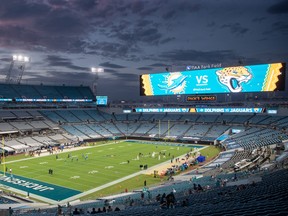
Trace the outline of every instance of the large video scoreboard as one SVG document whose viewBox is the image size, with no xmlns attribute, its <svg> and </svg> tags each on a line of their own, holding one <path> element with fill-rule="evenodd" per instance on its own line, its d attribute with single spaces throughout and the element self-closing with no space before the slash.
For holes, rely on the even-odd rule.
<svg viewBox="0 0 288 216">
<path fill-rule="evenodd" d="M 108 102 L 108 96 L 96 96 L 96 104 L 99 105 L 106 106 Z"/>
<path fill-rule="evenodd" d="M 204 95 L 207 94 L 228 93 L 251 92 L 260 92 L 281 91 L 285 90 L 285 63 L 274 63 L 272 64 L 267 64 L 243 66 L 216 68 L 201 70 L 185 71 L 151 74 L 144 74 L 140 76 L 140 94 L 146 96 L 168 95 L 183 94 L 197 95 L 200 94 Z"/>
</svg>

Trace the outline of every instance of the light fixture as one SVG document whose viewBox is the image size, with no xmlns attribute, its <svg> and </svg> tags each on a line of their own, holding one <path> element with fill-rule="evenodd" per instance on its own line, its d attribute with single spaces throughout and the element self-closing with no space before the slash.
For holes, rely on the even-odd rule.
<svg viewBox="0 0 288 216">
<path fill-rule="evenodd" d="M 13 55 L 13 61 L 25 62 L 29 62 L 30 60 L 30 58 L 26 56 L 18 55 Z"/>
<path fill-rule="evenodd" d="M 91 70 L 92 73 L 103 73 L 104 72 L 104 68 L 102 68 L 92 67 Z"/>
</svg>

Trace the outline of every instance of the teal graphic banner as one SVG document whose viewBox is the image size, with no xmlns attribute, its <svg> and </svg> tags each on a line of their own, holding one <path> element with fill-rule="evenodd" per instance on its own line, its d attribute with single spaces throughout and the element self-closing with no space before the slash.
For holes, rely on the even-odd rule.
<svg viewBox="0 0 288 216">
<path fill-rule="evenodd" d="M 33 194 L 40 196 L 57 201 L 59 201 L 70 197 L 81 193 L 81 191 L 79 191 L 59 186 L 40 181 L 19 176 L 13 174 L 13 178 L 10 174 L 3 175 L 3 172 L 0 172 L 0 184 L 14 188 L 28 193 Z"/>
<path fill-rule="evenodd" d="M 221 107 L 213 108 L 209 107 L 211 108 L 135 108 L 134 110 L 135 112 L 150 113 L 161 113 L 165 112 L 180 113 L 190 112 L 191 113 L 260 113 L 264 112 L 264 108 L 258 108 L 238 107 Z"/>
</svg>

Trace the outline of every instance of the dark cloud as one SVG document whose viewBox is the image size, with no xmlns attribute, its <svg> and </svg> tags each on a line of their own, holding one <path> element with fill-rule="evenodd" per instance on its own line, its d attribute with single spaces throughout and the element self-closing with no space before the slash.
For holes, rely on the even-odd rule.
<svg viewBox="0 0 288 216">
<path fill-rule="evenodd" d="M 288 13 L 288 2 L 287 0 L 283 0 L 285 1 L 278 2 L 275 4 L 271 6 L 267 9 L 267 12 L 273 14 L 279 14 Z"/>
<path fill-rule="evenodd" d="M 121 1 L 97 0 L 99 1 L 95 1 L 95 4 L 91 2 L 88 4 L 93 4 L 93 7 L 94 9 L 90 11 L 90 9 L 86 15 L 89 19 L 97 19 L 102 21 L 100 22 L 106 22 L 105 18 L 106 19 L 109 20 L 114 17 L 124 12 L 118 7 L 122 7 L 124 10 L 125 12 L 126 8 L 122 6 L 122 2 Z M 82 3 L 86 1 L 79 0 L 80 4 L 86 4 L 87 3 Z M 87 8 L 87 5 L 84 5 L 86 6 L 82 5 L 81 8 L 82 11 L 84 6 L 84 8 Z M 76 11 L 78 9 L 78 5 L 76 3 L 75 8 Z M 87 12 L 87 11 L 88 10 L 84 11 Z"/>
<path fill-rule="evenodd" d="M 268 18 L 264 17 L 258 17 L 253 19 L 252 18 L 252 22 L 262 23 L 262 22 Z"/>
<path fill-rule="evenodd" d="M 48 55 L 45 60 L 46 63 L 47 61 L 48 65 L 53 66 L 66 66 L 71 64 L 71 60 L 67 58 L 59 57 L 61 56 L 52 55 Z"/>
<path fill-rule="evenodd" d="M 98 65 L 101 65 L 99 66 L 105 67 L 117 69 L 124 68 L 125 68 L 127 67 L 115 64 L 109 62 L 105 62 Z"/>
<path fill-rule="evenodd" d="M 119 38 L 122 41 L 131 43 L 136 44 L 134 43 L 139 43 L 143 42 L 144 43 L 153 45 L 158 44 L 162 37 L 162 35 L 159 31 L 158 28 L 150 27 L 146 28 L 135 28 L 133 29 L 115 33 L 114 36 L 115 37 Z"/>
<path fill-rule="evenodd" d="M 105 73 L 112 73 L 113 74 L 117 73 L 117 71 L 112 69 L 105 69 Z"/>
<path fill-rule="evenodd" d="M 12 57 L 2 57 L 1 59 L 0 57 L 0 61 L 5 62 L 11 62 L 12 61 Z"/>
<path fill-rule="evenodd" d="M 66 67 L 69 69 L 71 69 L 77 71 L 90 71 L 90 68 L 86 67 L 79 66 L 72 64 L 71 65 Z"/>
<path fill-rule="evenodd" d="M 143 11 L 145 7 L 145 3 L 142 1 L 134 1 L 134 2 L 130 4 L 130 8 L 132 12 L 137 14 Z"/>
<path fill-rule="evenodd" d="M 147 71 L 152 70 L 154 69 L 151 67 L 138 67 L 137 69 L 142 71 L 143 70 Z"/>
<path fill-rule="evenodd" d="M 156 13 L 159 9 L 159 7 L 155 6 L 154 8 L 150 8 L 145 10 L 140 13 L 140 15 L 145 17 L 150 16 Z"/>
<path fill-rule="evenodd" d="M 117 80 L 120 79 L 124 81 L 135 81 L 139 79 L 139 75 L 137 74 L 126 73 L 120 72 L 122 73 L 118 73 L 117 76 Z"/>
<path fill-rule="evenodd" d="M 119 22 L 111 24 L 110 23 L 105 25 L 102 24 L 101 27 L 102 27 L 100 31 L 106 35 L 106 36 L 111 37 L 115 36 L 115 34 L 121 33 L 129 30 L 129 27 L 133 26 L 133 23 L 130 21 L 123 19 L 125 20 L 119 20 Z M 149 24 L 147 24 L 148 20 L 146 21 L 138 21 L 137 25 L 141 28 L 143 27 Z"/>
<path fill-rule="evenodd" d="M 288 24 L 287 22 L 279 21 L 280 22 L 276 22 L 272 24 L 272 32 L 275 33 L 280 32 L 284 35 L 287 35 L 288 33 Z"/>
<path fill-rule="evenodd" d="M 52 55 L 48 55 L 45 60 L 47 62 L 48 66 L 59 67 L 63 67 L 70 70 L 83 71 L 89 71 L 89 69 L 88 67 L 84 67 L 78 66 L 73 64 L 70 59 L 61 57 L 60 56 Z"/>
<path fill-rule="evenodd" d="M 86 49 L 87 44 L 84 40 L 86 39 L 83 38 L 73 37 L 68 39 L 71 39 L 65 43 L 66 45 L 66 47 L 63 47 L 63 51 L 69 52 L 72 53 L 84 53 L 85 47 Z M 62 38 L 65 39 L 65 37 Z M 67 50 L 64 50 L 65 49 Z"/>
<path fill-rule="evenodd" d="M 232 23 L 228 24 L 225 24 L 220 27 L 223 28 L 228 28 L 232 34 L 241 35 L 246 33 L 250 30 L 248 28 L 242 27 L 240 23 Z"/>
<path fill-rule="evenodd" d="M 83 53 L 87 44 L 84 40 L 77 37 L 61 35 L 57 36 L 52 35 L 51 37 L 50 35 L 44 38 L 41 38 L 41 46 L 36 46 L 39 44 L 38 43 L 33 45 L 35 46 L 33 48 L 36 50 L 41 49 L 53 51 L 58 51 L 68 53 Z"/>
<path fill-rule="evenodd" d="M 194 62 L 205 63 L 223 63 L 231 61 L 236 62 L 237 60 L 237 62 L 241 59 L 243 59 L 243 57 L 236 54 L 231 50 L 210 51 L 206 52 L 205 51 L 189 50 L 176 50 L 168 52 L 163 53 L 158 57 L 165 59 L 169 62 L 175 62 L 173 61 L 180 62 L 185 62 L 190 63 Z"/>
<path fill-rule="evenodd" d="M 135 81 L 139 79 L 139 75 L 138 74 L 128 73 L 122 71 L 110 69 L 105 70 L 103 76 L 105 80 L 105 77 L 111 79 L 119 81 L 117 82 L 121 82 L 125 83 L 131 81 Z"/>
<path fill-rule="evenodd" d="M 89 27 L 89 24 L 88 24 L 83 21 L 81 16 L 80 16 L 76 13 L 70 10 L 62 9 L 58 9 L 53 11 L 48 15 L 50 16 L 44 16 L 39 19 L 36 20 L 35 24 L 36 28 L 44 32 L 50 33 L 53 32 L 53 35 L 66 34 L 64 35 L 69 34 L 70 37 L 72 33 L 73 34 L 81 34 L 85 32 Z"/>
<path fill-rule="evenodd" d="M 171 10 L 167 12 L 162 15 L 162 18 L 166 20 L 169 19 L 171 19 L 175 16 L 176 12 L 175 10 Z"/>
<path fill-rule="evenodd" d="M 99 93 L 103 95 L 108 95 L 108 101 L 112 101 L 119 100 L 117 101 L 125 100 L 129 100 L 137 98 L 139 98 L 139 93 L 140 95 L 139 88 L 139 82 L 137 82 L 134 80 L 126 82 L 125 83 L 125 87 L 123 86 L 123 82 L 115 82 L 115 80 L 107 79 L 103 79 L 103 83 L 104 81 L 105 85 L 99 85 L 98 90 Z M 113 88 L 110 87 L 113 86 Z M 125 95 L 125 97 L 122 96 Z"/>
<path fill-rule="evenodd" d="M 10 25 L 2 25 L 0 29 L 0 47 L 17 47 L 17 49 L 31 50 L 38 51 L 46 51 L 50 50 L 54 51 L 71 52 L 78 53 L 83 52 L 85 44 L 81 38 L 81 34 L 85 32 L 86 27 L 82 27 L 79 20 L 71 15 L 67 16 L 63 14 L 63 18 L 50 17 L 46 19 L 43 18 L 39 19 L 35 19 L 36 24 L 24 24 L 16 22 Z"/>
<path fill-rule="evenodd" d="M 31 45 L 39 42 L 40 38 L 38 34 L 35 31 L 31 30 L 19 25 L 15 25 L 11 26 L 2 26 L 0 29 L 0 45 L 3 47 L 16 47 L 19 49 L 24 48 L 31 49 Z"/>
<path fill-rule="evenodd" d="M 176 39 L 175 37 L 167 37 L 169 38 L 165 38 L 161 40 L 160 41 L 159 43 L 161 44 L 165 44 L 172 41 Z"/>
<path fill-rule="evenodd" d="M 197 3 L 197 4 L 194 3 L 190 1 L 183 1 L 185 2 L 180 3 L 178 7 L 178 10 L 182 12 L 182 13 L 185 12 L 193 13 L 199 11 L 201 9 L 201 5 Z"/>
<path fill-rule="evenodd" d="M 23 18 L 40 17 L 47 14 L 50 10 L 50 7 L 44 4 L 40 3 L 36 1 L 18 0 L 12 0 L 14 1 L 8 0 L 1 0 L 0 14 L 0 18 L 3 19 L 13 19 L 20 20 Z"/>
<path fill-rule="evenodd" d="M 102 56 L 106 58 L 115 59 L 115 58 L 129 60 L 134 61 L 138 61 L 140 60 L 138 56 L 132 54 L 136 52 L 137 52 L 138 48 L 131 44 L 130 45 L 125 43 L 107 42 L 96 42 L 86 46 L 86 50 L 85 53 L 87 54 L 94 55 L 98 55 Z"/>
<path fill-rule="evenodd" d="M 278 22 L 274 22 L 271 26 L 269 30 L 263 32 L 263 34 L 264 36 L 274 34 L 278 34 L 279 32 L 283 35 L 287 35 L 288 33 L 288 24 L 287 22 L 279 21 Z"/>
<path fill-rule="evenodd" d="M 157 28 L 149 28 L 147 29 L 138 29 L 137 33 L 136 31 L 135 33 L 135 37 L 139 37 L 140 39 L 140 41 L 153 44 L 159 43 L 158 42 L 161 38 L 162 36 L 160 32 L 159 33 Z"/>
<path fill-rule="evenodd" d="M 159 63 L 155 63 L 148 66 L 155 67 L 166 67 L 167 65 L 168 64 Z"/>
<path fill-rule="evenodd" d="M 152 21 L 151 20 L 147 20 L 143 19 L 144 20 L 139 20 L 137 23 L 137 27 L 142 27 L 140 28 L 145 27 L 148 25 L 151 25 Z"/>
<path fill-rule="evenodd" d="M 75 3 L 75 4 L 77 7 L 78 8 L 79 8 L 86 11 L 89 10 L 93 10 L 97 5 L 97 1 L 93 0 L 76 0 Z"/>
<path fill-rule="evenodd" d="M 29 77 L 24 79 L 23 82 L 28 81 L 33 83 L 42 82 L 47 84 L 54 83 L 59 83 L 69 85 L 79 85 L 83 84 L 87 85 L 91 84 L 94 80 L 94 76 L 92 73 L 78 72 L 59 72 L 59 70 L 49 70 L 45 71 L 45 74 L 39 74 L 39 72 L 31 72 L 29 73 Z"/>
<path fill-rule="evenodd" d="M 207 27 L 215 27 L 216 24 L 213 20 L 211 23 L 210 21 L 207 25 Z"/>
<path fill-rule="evenodd" d="M 67 5 L 67 1 L 65 0 L 48 0 L 48 3 L 51 5 L 58 6 L 62 6 Z"/>
<path fill-rule="evenodd" d="M 11 20 L 6 20 L 7 24 L 0 27 L 0 45 L 3 47 L 10 47 L 14 46 L 20 49 L 39 51 L 58 51 L 74 53 L 84 52 L 84 44 L 83 40 L 85 32 L 89 29 L 89 22 L 84 22 L 85 17 L 74 11 L 73 10 L 63 9 L 65 7 L 55 7 L 48 4 L 36 4 L 35 1 L 23 1 L 25 0 L 8 1 L 4 0 L 5 4 L 4 3 L 0 10 L 0 17 L 4 17 Z M 50 4 L 63 5 L 67 3 L 67 1 L 49 1 Z M 19 14 L 16 10 L 20 10 Z M 22 19 L 22 15 L 25 19 Z"/>
</svg>

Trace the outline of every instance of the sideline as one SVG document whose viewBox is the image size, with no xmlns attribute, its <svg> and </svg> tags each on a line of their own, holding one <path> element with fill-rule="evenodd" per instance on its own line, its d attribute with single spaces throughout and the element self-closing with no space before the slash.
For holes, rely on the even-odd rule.
<svg viewBox="0 0 288 216">
<path fill-rule="evenodd" d="M 23 161 L 36 159 L 36 158 L 49 156 L 59 154 L 59 155 L 62 154 L 69 152 L 71 152 L 85 149 L 94 148 L 110 145 L 117 144 L 125 141 L 126 140 L 121 141 L 108 143 L 102 144 L 95 146 L 86 146 L 70 148 L 65 149 L 64 147 L 63 151 L 62 151 L 55 153 L 51 154 L 48 152 L 41 153 L 41 155 L 39 156 L 37 155 L 33 157 L 26 158 L 10 161 L 1 164 L 8 164 L 16 162 L 20 162 Z"/>
</svg>

